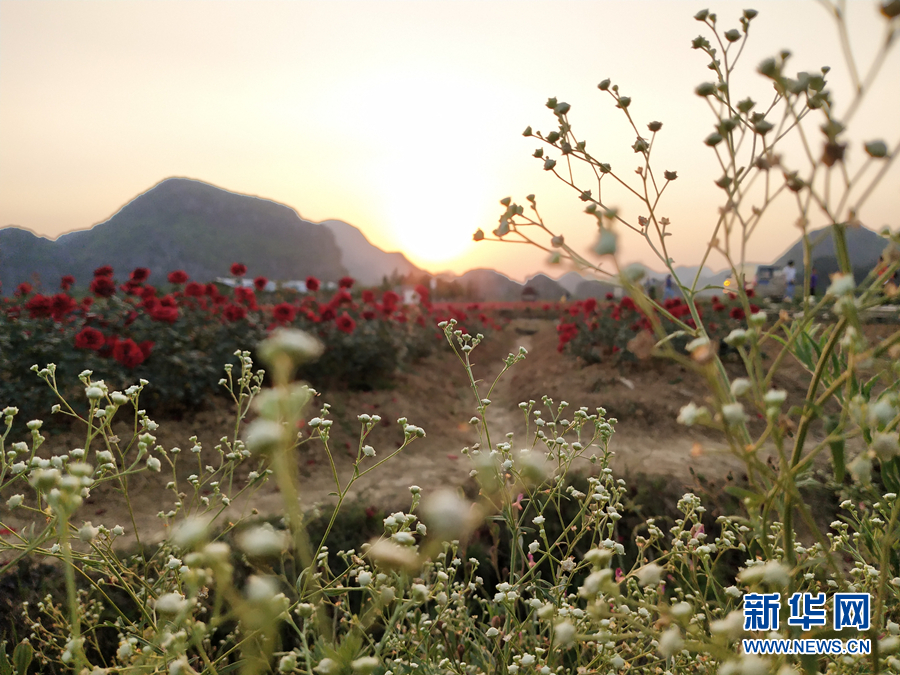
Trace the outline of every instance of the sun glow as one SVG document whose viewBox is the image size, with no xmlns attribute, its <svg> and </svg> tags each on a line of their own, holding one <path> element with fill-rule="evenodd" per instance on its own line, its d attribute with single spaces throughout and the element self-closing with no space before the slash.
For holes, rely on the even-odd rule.
<svg viewBox="0 0 900 675">
<path fill-rule="evenodd" d="M 461 73 L 439 68 L 404 64 L 374 75 L 368 74 L 336 96 L 335 115 L 331 122 L 336 128 L 355 128 L 364 132 L 355 142 L 367 150 L 367 172 L 377 195 L 370 214 L 383 235 L 378 245 L 403 251 L 415 263 L 432 269 L 465 255 L 471 249 L 473 231 L 497 221 L 497 196 L 504 188 L 485 176 L 499 175 L 502 157 L 486 152 L 478 140 L 499 104 L 489 105 L 505 94 L 500 87 L 481 81 L 478 72 Z M 481 109 L 471 103 L 480 100 L 487 102 Z"/>
</svg>

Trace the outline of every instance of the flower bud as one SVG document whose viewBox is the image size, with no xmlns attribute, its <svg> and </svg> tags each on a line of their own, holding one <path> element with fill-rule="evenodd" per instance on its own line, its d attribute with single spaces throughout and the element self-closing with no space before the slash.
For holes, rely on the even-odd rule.
<svg viewBox="0 0 900 675">
<path fill-rule="evenodd" d="M 865 150 L 868 155 L 873 158 L 882 158 L 886 157 L 888 151 L 887 146 L 884 141 L 879 140 L 877 141 L 872 141 L 865 144 Z"/>
</svg>

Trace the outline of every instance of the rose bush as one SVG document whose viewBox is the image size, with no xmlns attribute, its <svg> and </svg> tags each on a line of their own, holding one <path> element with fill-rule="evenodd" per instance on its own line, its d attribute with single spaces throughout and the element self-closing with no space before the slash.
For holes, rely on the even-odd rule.
<svg viewBox="0 0 900 675">
<path fill-rule="evenodd" d="M 54 402 L 45 391 L 28 386 L 22 374 L 34 363 L 56 362 L 60 385 L 65 393 L 78 387 L 76 374 L 87 367 L 111 383 L 121 383 L 137 377 L 153 381 L 143 400 L 150 410 L 195 405 L 216 390 L 221 364 L 234 360 L 232 354 L 243 345 L 257 343 L 276 327 L 302 328 L 317 336 L 327 347 L 322 359 L 306 367 L 303 375 L 318 386 L 369 389 L 383 386 L 397 370 L 430 353 L 442 337 L 435 324 L 450 317 L 487 331 L 494 323 L 482 313 L 471 316 L 453 305 L 433 309 L 426 289 L 419 286 L 415 305 L 405 305 L 394 291 L 353 290 L 354 280 L 343 277 L 336 292 L 323 291 L 317 278 L 307 278 L 308 294 L 285 290 L 266 292 L 267 278 L 257 277 L 252 288 L 191 281 L 182 269 L 168 274 L 169 287 L 159 289 L 145 283 L 150 271 L 144 268 L 134 269 L 124 283 L 117 285 L 111 265 L 96 269 L 87 295 L 78 298 L 70 292 L 74 280 L 64 276 L 60 292 L 51 295 L 36 292 L 30 284 L 20 284 L 15 297 L 0 300 L 0 401 L 14 401 L 31 416 L 45 413 Z M 246 274 L 246 266 L 235 262 L 230 269 L 236 277 Z"/>
</svg>

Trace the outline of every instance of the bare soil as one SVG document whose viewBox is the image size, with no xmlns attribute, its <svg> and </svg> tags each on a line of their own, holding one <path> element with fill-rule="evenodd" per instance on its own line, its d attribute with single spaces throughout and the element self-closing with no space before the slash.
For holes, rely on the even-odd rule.
<svg viewBox="0 0 900 675">
<path fill-rule="evenodd" d="M 490 428 L 493 439 L 514 431 L 522 439 L 525 426 L 517 403 L 531 399 L 540 402 L 544 394 L 574 407 L 605 408 L 608 416 L 618 419 L 612 443 L 614 472 L 624 477 L 642 474 L 663 480 L 670 490 L 691 489 L 702 479 L 708 491 L 728 480 L 742 480 L 742 464 L 715 435 L 676 424 L 679 408 L 691 401 L 701 403 L 708 397 L 704 382 L 692 372 L 672 363 L 653 360 L 631 364 L 604 363 L 587 365 L 556 351 L 557 337 L 553 321 L 518 320 L 488 338 L 472 355 L 482 395 L 503 367 L 503 357 L 524 345 L 529 356 L 505 375 L 491 395 Z M 383 420 L 366 442 L 376 449 L 378 461 L 402 444 L 403 431 L 396 421 L 401 416 L 426 430 L 427 436 L 412 443 L 398 457 L 358 481 L 351 497 L 379 511 L 409 506 L 409 485 L 419 485 L 426 491 L 441 487 L 465 485 L 472 467 L 462 450 L 478 442 L 477 431 L 467 422 L 476 412 L 476 401 L 464 369 L 447 346 L 397 375 L 391 389 L 369 392 L 330 391 L 319 396 L 308 418 L 320 415 L 323 402 L 331 404 L 331 450 L 342 486 L 352 474 L 359 436 L 358 414 L 379 414 Z M 144 544 L 162 540 L 168 530 L 157 514 L 174 508 L 175 495 L 164 486 L 174 478 L 164 465 L 162 473 L 143 472 L 130 478 L 128 487 L 133 523 L 123 493 L 110 483 L 96 487 L 76 515 L 76 520 L 126 528 L 125 541 L 133 541 L 135 525 Z M 202 410 L 179 419 L 160 419 L 156 442 L 168 449 L 182 447 L 177 473 L 183 490 L 189 474 L 202 474 L 204 465 L 218 465 L 219 454 L 214 448 L 234 427 L 233 403 L 215 398 Z M 312 442 L 297 450 L 303 507 L 329 501 L 336 488 L 330 461 L 321 442 Z M 264 515 L 283 512 L 282 499 L 273 480 L 256 491 L 234 501 L 226 513 L 232 520 L 255 511 Z M 789 403 L 803 401 L 809 377 L 797 363 L 787 363 L 776 385 L 788 391 Z M 83 446 L 83 430 L 77 429 L 49 436 L 40 453 L 45 457 Z M 30 526 L 28 512 L 21 508 L 11 513 L 4 507 L 3 524 L 19 531 Z M 247 473 L 258 468 L 254 459 L 239 465 L 234 480 L 235 489 L 247 485 Z M 124 421 L 113 428 L 123 441 L 131 437 L 131 428 Z M 197 457 L 188 451 L 196 434 L 204 450 Z M 872 326 L 873 333 L 886 334 L 891 327 Z M 727 367 L 737 376 L 740 366 L 734 362 Z"/>
</svg>

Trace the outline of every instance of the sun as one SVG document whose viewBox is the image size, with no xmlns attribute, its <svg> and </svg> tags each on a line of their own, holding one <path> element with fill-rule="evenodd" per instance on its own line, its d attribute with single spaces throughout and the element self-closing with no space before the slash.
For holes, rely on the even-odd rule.
<svg viewBox="0 0 900 675">
<path fill-rule="evenodd" d="M 412 156 L 399 156 L 386 163 L 380 180 L 385 228 L 392 233 L 399 249 L 410 257 L 414 263 L 433 265 L 448 262 L 465 254 L 472 244 L 472 234 L 490 213 L 491 204 L 473 176 L 469 174 L 461 163 L 446 159 L 425 163 Z"/>
</svg>

